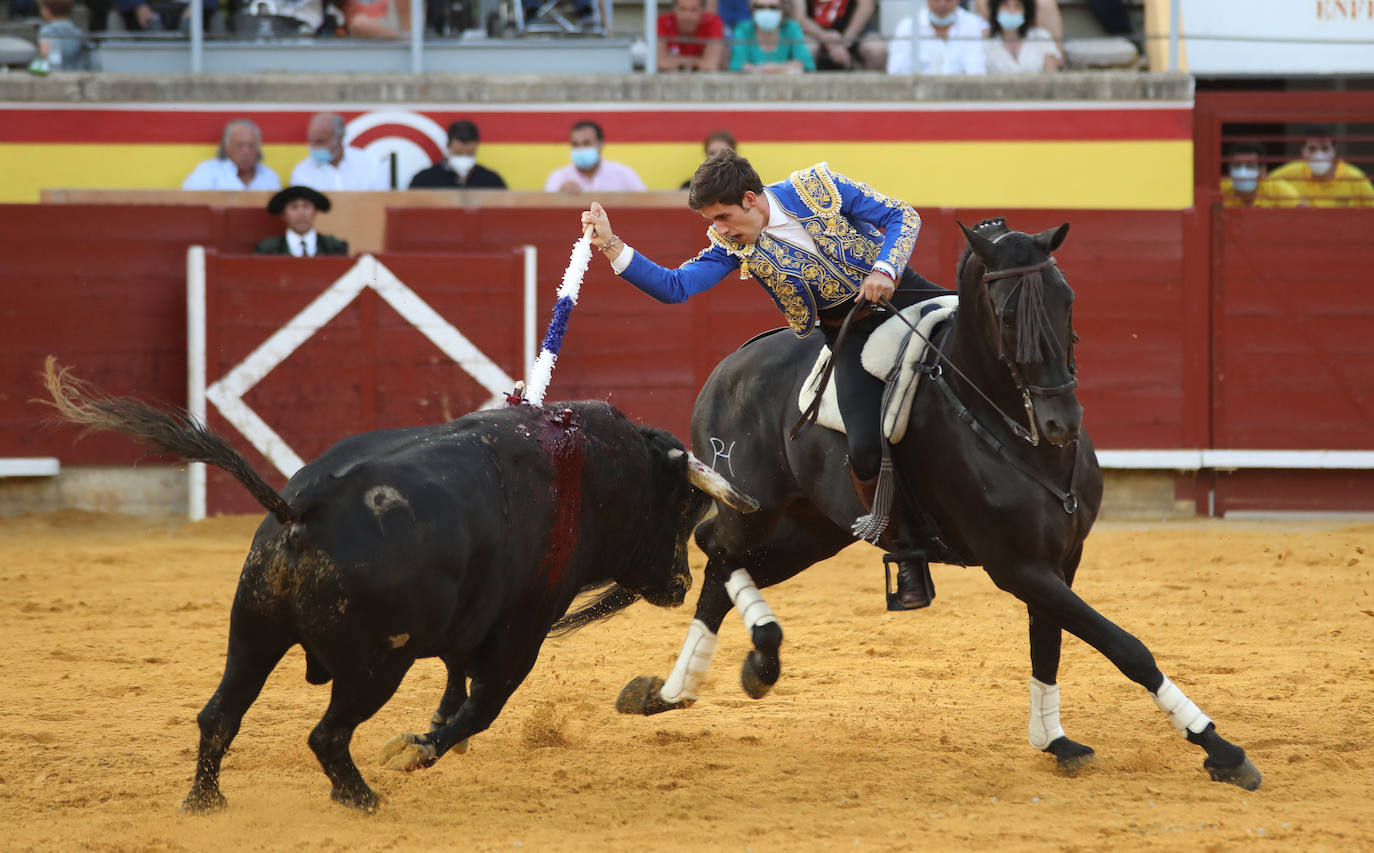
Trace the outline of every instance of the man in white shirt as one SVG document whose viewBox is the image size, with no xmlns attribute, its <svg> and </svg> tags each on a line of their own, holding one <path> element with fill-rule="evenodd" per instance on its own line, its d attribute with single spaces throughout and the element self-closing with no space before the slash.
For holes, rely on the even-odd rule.
<svg viewBox="0 0 1374 853">
<path fill-rule="evenodd" d="M 290 255 L 296 257 L 314 257 L 320 255 L 348 255 L 348 243 L 326 234 L 318 234 L 313 226 L 319 213 L 328 212 L 332 206 L 327 196 L 308 187 L 291 186 L 274 195 L 269 202 L 268 211 L 275 216 L 281 216 L 286 226 L 285 232 L 266 239 L 256 245 L 254 254 Z"/>
<path fill-rule="evenodd" d="M 373 162 L 362 150 L 344 145 L 345 121 L 337 114 L 322 113 L 312 116 L 307 129 L 307 142 L 310 149 L 308 157 L 296 166 L 291 175 L 291 185 L 310 187 L 320 191 L 357 191 L 390 190 L 389 182 L 379 163 Z"/>
<path fill-rule="evenodd" d="M 982 42 L 987 36 L 987 23 L 978 16 L 960 7 L 957 0 L 927 0 L 926 7 L 918 11 L 919 55 L 919 73 L 927 75 L 960 74 L 986 74 L 986 53 Z M 911 59 L 911 17 L 906 17 L 898 23 L 889 47 L 887 70 L 889 74 L 913 74 Z"/>
<path fill-rule="evenodd" d="M 226 124 L 215 158 L 200 162 L 184 181 L 181 188 L 185 190 L 279 190 L 281 185 L 277 174 L 263 163 L 261 131 L 252 120 L 236 119 Z"/>
<path fill-rule="evenodd" d="M 555 170 L 549 175 L 544 188 L 544 192 L 574 192 L 597 191 L 606 192 L 629 191 L 645 191 L 646 187 L 635 171 L 627 165 L 603 159 L 601 154 L 604 138 L 602 128 L 595 122 L 584 120 L 575 124 L 570 131 L 570 164 Z"/>
</svg>

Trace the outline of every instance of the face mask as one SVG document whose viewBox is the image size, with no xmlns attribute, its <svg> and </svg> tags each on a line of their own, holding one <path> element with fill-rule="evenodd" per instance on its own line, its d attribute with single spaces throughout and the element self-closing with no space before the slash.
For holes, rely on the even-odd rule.
<svg viewBox="0 0 1374 853">
<path fill-rule="evenodd" d="M 452 155 L 448 157 L 448 162 L 453 171 L 461 177 L 465 177 L 472 169 L 475 165 L 475 156 L 471 155 Z"/>
<path fill-rule="evenodd" d="M 1320 176 L 1324 176 L 1332 170 L 1334 163 L 1334 158 L 1329 155 L 1319 155 L 1308 158 L 1307 163 L 1313 175 Z"/>
<path fill-rule="evenodd" d="M 1021 26 L 1025 23 L 1025 17 L 1023 13 L 1015 13 L 1000 11 L 997 14 L 997 21 L 1002 30 L 1008 32 L 1019 30 Z"/>
<path fill-rule="evenodd" d="M 333 157 L 331 148 L 321 148 L 311 147 L 309 150 L 310 158 L 315 162 L 322 165 L 330 163 Z"/>
<path fill-rule="evenodd" d="M 932 26 L 942 28 L 952 26 L 957 19 L 957 11 L 952 11 L 946 15 L 938 15 L 931 13 L 929 16 L 929 20 Z"/>
<path fill-rule="evenodd" d="M 772 32 L 779 29 L 782 19 L 782 13 L 780 9 L 758 9 L 753 12 L 753 20 L 756 26 L 761 30 Z"/>
<path fill-rule="evenodd" d="M 1231 176 L 1234 189 L 1239 193 L 1248 194 L 1254 192 L 1257 188 L 1260 170 L 1258 166 L 1250 165 L 1236 165 L 1231 168 Z"/>
<path fill-rule="evenodd" d="M 594 147 L 572 147 L 570 155 L 572 164 L 580 169 L 589 170 L 595 167 L 599 161 L 599 150 Z"/>
</svg>

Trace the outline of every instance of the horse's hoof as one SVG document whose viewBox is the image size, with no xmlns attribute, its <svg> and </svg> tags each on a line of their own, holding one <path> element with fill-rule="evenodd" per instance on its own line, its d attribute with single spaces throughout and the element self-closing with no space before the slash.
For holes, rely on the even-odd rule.
<svg viewBox="0 0 1374 853">
<path fill-rule="evenodd" d="M 1204 768 L 1208 770 L 1212 781 L 1234 784 L 1248 791 L 1258 790 L 1262 781 L 1262 775 L 1247 756 L 1237 767 L 1225 768 L 1209 766 L 1208 762 L 1204 762 Z"/>
<path fill-rule="evenodd" d="M 218 789 L 209 790 L 193 788 L 188 794 L 179 807 L 180 811 L 190 814 L 203 815 L 214 813 L 227 808 L 227 800 Z"/>
<path fill-rule="evenodd" d="M 432 766 L 437 760 L 437 749 L 431 744 L 420 740 L 418 736 L 411 734 L 405 734 L 392 739 L 382 746 L 380 761 L 386 769 L 404 772 L 408 772 Z"/>
<path fill-rule="evenodd" d="M 761 699 L 767 695 L 780 676 L 780 661 L 776 658 L 769 659 L 755 651 L 751 651 L 747 656 L 742 666 L 740 678 L 743 689 L 752 699 Z"/>
<path fill-rule="evenodd" d="M 1058 770 L 1070 776 L 1076 775 L 1080 771 L 1096 763 L 1097 759 L 1095 752 L 1091 747 L 1073 741 L 1062 736 L 1053 741 L 1044 751 L 1053 755 L 1056 759 Z"/>
<path fill-rule="evenodd" d="M 340 804 L 367 814 L 375 814 L 380 804 L 380 797 L 364 785 L 359 789 L 345 789 L 335 788 L 331 793 L 331 799 Z"/>
<path fill-rule="evenodd" d="M 618 694 L 615 704 L 616 710 L 621 713 L 647 716 L 688 707 L 692 704 L 692 700 L 681 700 L 671 703 L 667 702 L 662 698 L 661 691 L 664 682 L 661 678 L 650 676 L 640 676 L 631 680 Z"/>
</svg>

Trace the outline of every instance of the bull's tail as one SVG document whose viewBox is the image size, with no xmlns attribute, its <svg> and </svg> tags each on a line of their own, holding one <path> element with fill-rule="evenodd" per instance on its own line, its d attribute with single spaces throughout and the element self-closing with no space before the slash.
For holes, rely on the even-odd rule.
<svg viewBox="0 0 1374 853">
<path fill-rule="evenodd" d="M 298 514 L 223 437 L 210 431 L 186 411 L 173 408 L 158 408 L 133 398 L 107 396 L 86 382 L 71 375 L 70 368 L 62 368 L 51 355 L 45 362 L 44 380 L 54 406 L 65 420 L 84 426 L 87 431 L 105 430 L 124 434 L 149 447 L 178 456 L 188 461 L 204 462 L 221 468 L 233 475 L 283 525 L 301 520 Z"/>
<path fill-rule="evenodd" d="M 613 584 L 595 593 L 594 597 L 582 606 L 564 615 L 553 624 L 548 633 L 548 637 L 562 637 L 570 634 L 592 622 L 611 617 L 639 599 L 639 594 L 617 584 Z M 583 589 L 588 592 L 593 590 Z"/>
</svg>

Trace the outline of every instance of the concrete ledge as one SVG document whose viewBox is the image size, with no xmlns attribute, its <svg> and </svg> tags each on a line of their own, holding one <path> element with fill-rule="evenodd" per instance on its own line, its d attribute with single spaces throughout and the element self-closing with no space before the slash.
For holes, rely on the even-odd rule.
<svg viewBox="0 0 1374 853">
<path fill-rule="evenodd" d="M 121 466 L 68 467 L 55 476 L 40 478 L 0 478 L 0 517 L 33 512 L 49 512 L 65 509 L 77 509 L 133 515 L 185 515 L 187 511 L 187 475 L 184 467 L 164 466 L 129 467 Z"/>
<path fill-rule="evenodd" d="M 1188 471 L 1211 469 L 1223 471 L 1246 469 L 1351 470 L 1374 469 L 1374 451 L 1362 450 L 1266 450 L 1244 449 L 1204 449 L 1200 450 L 1105 450 L 1097 452 L 1099 463 L 1104 469 L 1142 469 Z"/>
<path fill-rule="evenodd" d="M 624 74 L 303 74 L 285 73 L 263 74 L 74 73 L 41 77 L 25 74 L 0 75 L 0 100 L 13 103 L 223 103 L 246 104 L 394 104 L 645 103 L 685 104 L 830 102 L 848 104 L 914 103 L 1151 101 L 1170 104 L 1191 103 L 1195 87 L 1189 74 L 1085 71 L 1046 75 L 992 75 L 976 77 L 917 77 L 855 72 L 781 77 L 739 74 L 664 75 Z"/>
<path fill-rule="evenodd" d="M 0 477 L 47 477 L 59 475 L 60 470 L 60 463 L 57 458 L 49 457 L 35 457 L 33 458 L 0 458 Z"/>
</svg>

